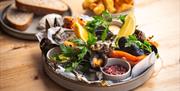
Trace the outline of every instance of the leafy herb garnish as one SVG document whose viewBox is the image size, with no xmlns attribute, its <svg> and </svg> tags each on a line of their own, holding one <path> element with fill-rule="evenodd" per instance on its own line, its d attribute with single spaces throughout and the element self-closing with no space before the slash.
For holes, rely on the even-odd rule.
<svg viewBox="0 0 180 91">
<path fill-rule="evenodd" d="M 143 44 L 144 45 L 140 47 L 150 52 L 152 52 L 151 44 L 147 41 L 145 40 Z"/>
<path fill-rule="evenodd" d="M 89 47 L 97 42 L 97 37 L 91 33 L 88 33 L 88 42 L 87 40 L 88 47 Z"/>
<path fill-rule="evenodd" d="M 101 27 L 103 29 L 103 33 L 99 36 L 101 36 L 101 40 L 104 41 L 105 41 L 106 37 L 107 39 L 107 35 L 109 31 L 108 27 L 109 29 L 110 22 L 112 22 L 112 18 L 111 14 L 106 11 L 103 11 L 102 16 L 94 16 L 92 21 L 87 22 L 87 23 L 85 27 L 90 33 L 91 33 L 89 38 L 93 36 L 93 38 L 89 40 L 89 44 L 94 44 L 92 43 L 93 41 L 92 40 L 98 39 L 94 37 L 96 37 L 95 32 L 97 29 Z"/>
<path fill-rule="evenodd" d="M 112 15 L 107 11 L 103 11 L 102 14 L 102 16 L 106 21 L 111 22 L 112 20 Z"/>
<path fill-rule="evenodd" d="M 105 40 L 107 36 L 108 30 L 109 32 L 108 28 L 105 28 L 101 36 L 101 40 L 104 41 L 105 41 Z"/>
<path fill-rule="evenodd" d="M 137 39 L 135 35 L 129 35 L 127 40 L 128 40 L 126 44 L 125 42 L 125 47 L 130 47 L 131 45 L 135 45 L 139 48 L 140 48 L 149 52 L 152 52 L 151 44 L 147 41 L 145 40 L 142 42 Z"/>
<path fill-rule="evenodd" d="M 74 47 L 66 46 L 63 44 L 60 45 L 60 47 L 62 54 L 59 55 L 59 56 L 63 54 L 63 57 L 66 58 L 70 58 L 71 62 L 66 65 L 65 67 L 65 71 L 71 71 L 75 70 L 82 61 L 88 50 L 86 46 L 85 46 L 83 41 L 79 39 L 73 39 L 75 40 L 71 40 L 79 46 Z"/>
<path fill-rule="evenodd" d="M 94 16 L 92 21 L 87 22 L 86 26 L 85 27 L 90 33 L 95 34 L 95 30 L 102 25 L 103 21 L 104 21 L 103 17 L 99 16 Z"/>
<path fill-rule="evenodd" d="M 80 39 L 71 39 L 73 40 L 69 40 L 72 42 L 78 45 L 79 46 L 83 46 L 87 44 L 82 40 Z"/>
<path fill-rule="evenodd" d="M 77 68 L 80 62 L 76 61 L 75 61 L 73 62 L 72 62 L 69 64 L 65 66 L 65 72 L 70 72 Z"/>
<path fill-rule="evenodd" d="M 56 54 L 54 55 L 50 58 L 54 61 L 56 61 L 62 63 L 68 62 L 70 59 L 70 58 L 65 56 L 62 54 L 58 55 L 60 54 Z"/>
<path fill-rule="evenodd" d="M 121 15 L 118 17 L 124 24 L 125 20 L 125 19 L 127 15 Z"/>
<path fill-rule="evenodd" d="M 77 54 L 74 52 L 77 52 L 73 50 L 75 49 L 69 46 L 66 46 L 62 44 L 61 43 L 60 48 L 62 52 L 63 55 L 64 53 L 64 56 L 70 57 L 74 55 L 75 54 Z"/>
<path fill-rule="evenodd" d="M 81 51 L 78 55 L 78 60 L 82 60 L 86 54 L 88 50 L 86 47 L 82 47 L 81 50 Z"/>
</svg>

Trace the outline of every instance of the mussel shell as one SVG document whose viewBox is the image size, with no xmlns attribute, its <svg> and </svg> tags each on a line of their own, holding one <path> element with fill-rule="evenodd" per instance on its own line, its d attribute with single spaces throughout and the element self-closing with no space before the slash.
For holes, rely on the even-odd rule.
<svg viewBox="0 0 180 91">
<path fill-rule="evenodd" d="M 143 41 L 146 39 L 145 33 L 141 31 L 136 29 L 135 32 L 136 33 L 134 33 L 138 40 Z"/>
<path fill-rule="evenodd" d="M 50 43 L 57 44 L 61 44 L 65 41 L 71 39 L 73 39 L 75 36 L 74 32 L 72 30 L 64 28 L 58 27 L 53 27 L 48 29 L 47 38 L 52 42 Z"/>
<path fill-rule="evenodd" d="M 84 73 L 84 77 L 85 76 L 87 80 L 91 81 L 95 81 L 99 80 L 96 74 L 96 71 L 92 72 L 93 71 L 88 71 Z"/>
<path fill-rule="evenodd" d="M 75 38 L 75 35 L 73 31 L 71 30 L 64 30 L 63 32 L 59 32 L 53 35 L 53 38 L 55 42 L 59 44 L 60 43 L 64 41 L 69 40 Z"/>
<path fill-rule="evenodd" d="M 107 56 L 103 53 L 96 53 L 92 55 L 90 59 L 90 63 L 92 68 L 98 70 L 99 70 L 99 68 L 104 66 L 107 62 Z M 102 61 L 102 63 L 100 62 L 101 63 L 97 65 L 96 63 L 95 65 L 96 61 Z"/>
<path fill-rule="evenodd" d="M 95 31 L 96 37 L 97 35 L 98 40 L 101 40 L 101 35 L 103 34 L 104 30 L 100 29 L 99 29 Z M 113 35 L 114 34 L 110 31 L 108 31 L 107 35 L 106 40 L 109 40 Z"/>
<path fill-rule="evenodd" d="M 153 51 L 154 51 L 156 55 L 158 53 L 158 49 L 155 47 L 157 46 L 151 45 L 152 52 Z M 152 53 L 146 50 L 144 50 L 144 52 L 146 55 L 150 55 L 148 54 Z"/>
<path fill-rule="evenodd" d="M 55 44 L 52 44 L 50 40 L 46 38 L 43 38 L 40 43 L 40 48 L 43 54 L 46 55 L 48 51 L 52 48 L 59 46 Z"/>
<path fill-rule="evenodd" d="M 118 45 L 120 49 L 124 48 L 126 42 L 128 41 L 126 37 L 121 37 L 118 41 Z"/>
<path fill-rule="evenodd" d="M 145 54 L 144 53 L 144 51 L 143 50 L 139 48 L 135 45 L 132 44 L 130 47 L 125 47 L 126 50 L 125 51 L 133 55 L 138 56 Z"/>
<path fill-rule="evenodd" d="M 156 46 L 152 45 L 151 47 L 153 52 L 154 51 L 157 55 L 158 51 L 158 50 Z"/>
<path fill-rule="evenodd" d="M 90 58 L 89 57 L 91 56 L 89 52 L 88 51 L 84 57 L 84 60 L 86 60 L 90 61 Z"/>
<path fill-rule="evenodd" d="M 144 53 L 144 51 L 143 50 L 139 48 L 135 45 L 132 44 L 130 47 L 125 47 L 125 43 L 127 43 L 127 41 L 128 41 L 126 37 L 121 37 L 118 41 L 118 45 L 120 50 L 124 51 L 136 56 L 143 55 Z"/>
<path fill-rule="evenodd" d="M 125 47 L 125 45 L 127 42 L 128 41 L 126 37 L 121 37 L 118 41 L 119 50 L 121 50 L 129 53 L 136 56 L 139 56 L 144 54 L 147 53 L 147 52 L 137 46 L 138 45 L 133 44 L 128 47 Z M 149 53 L 148 52 L 148 54 L 149 54 Z"/>
</svg>

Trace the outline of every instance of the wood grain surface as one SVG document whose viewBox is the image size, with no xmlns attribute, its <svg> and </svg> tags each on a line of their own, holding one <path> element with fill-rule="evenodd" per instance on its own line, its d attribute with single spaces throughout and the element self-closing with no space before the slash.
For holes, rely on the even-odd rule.
<svg viewBox="0 0 180 91">
<path fill-rule="evenodd" d="M 157 75 L 153 76 L 146 82 L 141 86 L 132 91 L 180 91 L 180 0 L 135 0 L 135 14 L 137 23 L 140 27 L 137 27 L 145 32 L 149 35 L 154 35 L 159 44 L 159 51 L 160 55 L 163 60 L 163 66 L 161 71 Z M 10 36 L 1 31 L 2 30 L 0 27 L 0 91 L 67 91 L 67 90 L 59 86 L 55 83 L 44 73 L 42 65 L 41 53 L 38 42 L 34 41 L 30 41 L 18 39 Z M 85 13 L 81 6 L 83 0 L 76 0 L 78 1 L 70 0 L 63 0 L 70 5 L 73 11 L 73 15 L 76 16 Z M 0 3 L 0 10 L 8 3 L 6 1 Z"/>
</svg>

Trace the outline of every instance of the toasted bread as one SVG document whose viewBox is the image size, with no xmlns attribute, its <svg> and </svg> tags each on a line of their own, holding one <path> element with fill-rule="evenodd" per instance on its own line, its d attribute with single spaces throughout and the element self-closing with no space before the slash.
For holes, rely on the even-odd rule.
<svg viewBox="0 0 180 91">
<path fill-rule="evenodd" d="M 6 15 L 5 18 L 5 19 L 9 26 L 10 26 L 16 29 L 23 31 L 28 28 L 28 27 L 32 22 L 33 17 L 33 13 L 20 11 L 16 9 L 18 8 L 15 7 L 15 5 L 12 5 L 9 10 L 8 10 Z"/>
<path fill-rule="evenodd" d="M 60 0 L 17 0 L 15 1 L 16 3 L 16 7 L 21 10 L 26 11 L 33 12 L 38 15 L 42 15 L 46 14 L 53 13 L 61 14 L 68 10 L 68 5 L 62 1 Z"/>
</svg>

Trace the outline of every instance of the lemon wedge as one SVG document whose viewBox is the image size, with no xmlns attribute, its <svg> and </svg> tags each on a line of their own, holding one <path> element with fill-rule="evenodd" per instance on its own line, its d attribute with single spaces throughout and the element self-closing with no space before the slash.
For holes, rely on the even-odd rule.
<svg viewBox="0 0 180 91">
<path fill-rule="evenodd" d="M 125 21 L 123 25 L 118 33 L 117 37 L 119 38 L 124 36 L 125 37 L 131 35 L 135 32 L 136 22 L 135 17 L 133 13 L 134 12 L 128 12 L 130 13 L 126 16 Z"/>
<path fill-rule="evenodd" d="M 77 22 L 75 22 L 73 26 L 73 31 L 75 32 L 76 36 L 80 38 L 84 41 L 87 42 L 88 40 L 88 31 L 81 25 Z"/>
</svg>

